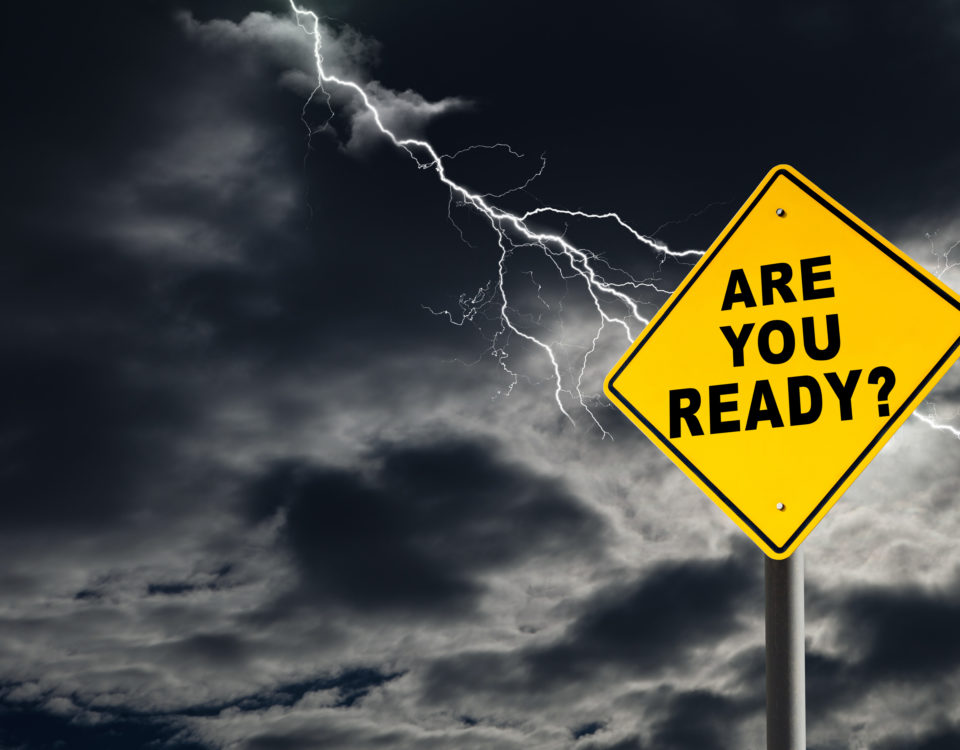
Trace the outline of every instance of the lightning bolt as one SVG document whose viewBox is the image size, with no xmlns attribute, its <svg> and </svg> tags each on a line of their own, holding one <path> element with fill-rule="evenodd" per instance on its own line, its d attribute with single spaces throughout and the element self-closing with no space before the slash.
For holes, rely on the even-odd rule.
<svg viewBox="0 0 960 750">
<path fill-rule="evenodd" d="M 508 394 L 520 377 L 509 365 L 506 343 L 513 335 L 540 349 L 549 361 L 553 375 L 555 401 L 562 414 L 574 424 L 575 420 L 564 404 L 563 395 L 573 398 L 605 437 L 610 436 L 598 420 L 582 390 L 582 378 L 602 334 L 609 325 L 621 330 L 629 343 L 635 338 L 634 326 L 644 326 L 650 320 L 641 313 L 638 301 L 628 292 L 643 289 L 666 294 L 673 290 L 660 288 L 654 279 L 637 279 L 590 250 L 575 245 L 559 234 L 534 230 L 529 223 L 530 218 L 547 214 L 598 221 L 613 221 L 635 240 L 664 259 L 670 257 L 681 261 L 703 255 L 699 250 L 673 251 L 664 243 L 636 230 L 614 212 L 592 213 L 545 206 L 525 213 L 512 213 L 492 201 L 526 187 L 542 173 L 545 162 L 542 156 L 540 169 L 522 185 L 498 194 L 474 192 L 452 179 L 447 173 L 446 164 L 468 150 L 479 148 L 504 148 L 515 156 L 521 156 L 504 144 L 470 147 L 449 155 L 441 154 L 425 139 L 400 137 L 385 125 L 380 112 L 361 84 L 330 74 L 324 67 L 320 21 L 315 13 L 290 1 L 298 26 L 312 38 L 317 84 L 303 106 L 302 116 L 309 138 L 318 130 L 307 122 L 307 110 L 316 98 L 321 97 L 329 109 L 330 103 L 325 85 L 332 84 L 354 91 L 381 134 L 406 153 L 420 169 L 431 170 L 450 193 L 451 199 L 475 210 L 494 232 L 499 250 L 496 281 L 471 296 L 461 295 L 459 316 L 447 310 L 429 310 L 460 326 L 472 322 L 492 305 L 498 310 L 499 326 L 492 338 L 490 350 L 511 380 Z M 597 314 L 598 324 L 590 346 L 584 354 L 575 378 L 564 378 L 555 346 L 520 325 L 507 290 L 508 261 L 513 251 L 523 246 L 539 248 L 565 280 L 577 280 L 582 284 Z M 608 279 L 609 274 L 616 274 L 617 280 Z"/>
<path fill-rule="evenodd" d="M 313 135 L 325 128 L 334 114 L 325 84 L 334 84 L 355 93 L 379 132 L 413 160 L 419 169 L 432 171 L 450 193 L 448 216 L 466 243 L 464 234 L 451 215 L 454 204 L 468 206 L 486 221 L 496 238 L 499 251 L 496 280 L 478 289 L 474 295 L 462 294 L 459 299 L 460 313 L 424 308 L 458 326 L 474 323 L 493 307 L 499 322 L 488 349 L 511 380 L 505 391 L 508 395 L 520 379 L 518 373 L 510 367 L 507 346 L 511 336 L 516 336 L 540 350 L 549 361 L 553 374 L 554 396 L 558 409 L 572 424 L 577 422 L 562 402 L 564 394 L 576 401 L 604 438 L 611 437 L 599 421 L 582 389 L 583 375 L 607 326 L 620 330 L 630 344 L 635 338 L 634 326 L 645 326 L 650 320 L 640 312 L 640 301 L 630 294 L 645 290 L 668 295 L 674 290 L 660 287 L 655 278 L 638 279 L 590 250 L 573 244 L 560 234 L 535 230 L 528 221 L 546 215 L 614 223 L 641 245 L 658 256 L 661 265 L 668 258 L 691 264 L 704 252 L 694 249 L 675 251 L 653 236 L 673 222 L 667 222 L 650 235 L 639 232 L 615 212 L 596 213 L 545 206 L 521 213 L 510 212 L 492 201 L 527 188 L 542 173 L 546 163 L 541 155 L 539 169 L 521 185 L 499 193 L 481 193 L 470 190 L 447 175 L 446 164 L 467 152 L 479 149 L 503 149 L 516 158 L 523 156 L 506 144 L 473 145 L 450 154 L 440 154 L 428 140 L 400 136 L 386 126 L 378 108 L 360 83 L 331 74 L 324 68 L 320 20 L 317 14 L 289 0 L 298 27 L 312 38 L 317 83 L 300 111 L 310 149 Z M 563 377 L 556 346 L 518 324 L 519 317 L 507 291 L 508 261 L 514 251 L 525 246 L 539 249 L 564 280 L 581 283 L 596 312 L 598 322 L 589 347 L 585 349 L 575 377 Z M 320 97 L 329 114 L 320 126 L 309 125 L 308 108 Z M 960 440 L 960 431 L 914 411 L 914 415 L 937 430 L 948 431 Z M 949 250 L 938 262 L 939 276 L 958 264 L 949 262 Z M 537 284 L 538 299 L 544 302 Z"/>
<path fill-rule="evenodd" d="M 936 257 L 936 267 L 933 274 L 942 279 L 946 273 L 952 269 L 960 266 L 960 261 L 950 259 L 951 253 L 960 246 L 960 241 L 955 242 L 942 252 L 937 250 L 934 239 L 939 232 L 935 231 L 931 233 L 925 233 L 925 239 L 929 242 L 930 252 Z M 924 415 L 917 411 L 912 412 L 912 416 L 919 419 L 935 430 L 947 432 L 960 440 L 960 430 L 948 424 L 939 422 L 935 405 L 930 405 L 930 415 Z"/>
<path fill-rule="evenodd" d="M 934 429 L 947 432 L 960 440 L 960 430 L 950 425 L 936 421 L 936 412 L 934 408 L 933 413 L 934 417 L 923 415 L 918 411 L 914 411 L 911 415 L 919 419 Z"/>
<path fill-rule="evenodd" d="M 942 279 L 945 274 L 952 269 L 960 266 L 960 260 L 952 260 L 950 256 L 952 252 L 960 246 L 960 240 L 955 242 L 942 252 L 937 250 L 934 240 L 938 232 L 925 233 L 925 237 L 930 245 L 930 253 L 936 257 L 936 268 L 934 272 L 937 277 Z"/>
</svg>

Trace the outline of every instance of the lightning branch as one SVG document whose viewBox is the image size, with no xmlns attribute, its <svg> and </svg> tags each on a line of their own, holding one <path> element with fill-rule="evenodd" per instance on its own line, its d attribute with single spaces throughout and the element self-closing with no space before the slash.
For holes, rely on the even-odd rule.
<svg viewBox="0 0 960 750">
<path fill-rule="evenodd" d="M 583 389 L 583 376 L 605 330 L 611 326 L 632 342 L 649 319 L 641 313 L 639 292 L 672 293 L 673 289 L 660 286 L 656 278 L 639 279 L 589 249 L 575 245 L 561 234 L 534 230 L 529 220 L 545 215 L 614 223 L 640 245 L 658 258 L 661 264 L 668 258 L 691 264 L 704 252 L 696 249 L 676 251 L 654 236 L 671 222 L 666 223 L 650 236 L 638 231 L 615 212 L 598 213 L 547 206 L 520 213 L 508 211 L 494 201 L 526 189 L 545 170 L 545 158 L 541 155 L 539 169 L 522 184 L 499 193 L 474 192 L 448 176 L 447 164 L 465 153 L 480 149 L 502 149 L 517 159 L 523 156 L 506 144 L 472 145 L 450 154 L 440 154 L 428 140 L 399 136 L 385 124 L 380 111 L 361 84 L 329 73 L 323 65 L 321 24 L 318 15 L 289 1 L 298 26 L 311 37 L 317 83 L 302 107 L 301 116 L 308 134 L 308 145 L 313 135 L 327 126 L 334 112 L 326 85 L 331 84 L 353 91 L 381 135 L 405 152 L 420 169 L 431 171 L 449 191 L 448 216 L 465 242 L 469 243 L 453 217 L 452 208 L 458 204 L 474 210 L 493 232 L 499 252 L 496 278 L 473 293 L 459 296 L 457 311 L 426 309 L 460 327 L 493 317 L 496 324 L 488 350 L 510 379 L 505 394 L 510 394 L 521 377 L 510 363 L 509 342 L 514 335 L 541 351 L 551 366 L 554 398 L 559 410 L 572 424 L 577 420 L 564 404 L 564 395 L 572 399 L 605 439 L 611 435 L 604 429 Z M 536 333 L 533 326 L 524 325 L 507 289 L 508 263 L 515 250 L 525 247 L 537 248 L 565 282 L 576 281 L 586 293 L 596 314 L 596 326 L 574 373 L 562 371 L 557 344 Z M 945 431 L 960 439 L 960 430 L 937 420 L 935 409 L 928 415 L 912 414 L 936 430 Z M 321 100 L 328 114 L 319 126 L 310 125 L 307 111 L 316 100 Z M 938 256 L 938 276 L 957 265 L 947 253 Z M 540 300 L 540 286 L 529 272 Z"/>
</svg>

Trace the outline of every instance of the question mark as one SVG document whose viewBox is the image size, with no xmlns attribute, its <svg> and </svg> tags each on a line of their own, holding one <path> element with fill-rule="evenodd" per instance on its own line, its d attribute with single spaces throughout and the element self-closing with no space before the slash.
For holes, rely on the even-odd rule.
<svg viewBox="0 0 960 750">
<path fill-rule="evenodd" d="M 879 366 L 872 369 L 869 374 L 868 379 L 869 383 L 875 385 L 882 381 L 882 384 L 878 392 L 878 408 L 879 416 L 884 417 L 889 416 L 889 404 L 882 402 L 886 402 L 889 394 L 895 385 L 896 379 L 894 372 L 889 368 L 885 366 Z"/>
</svg>

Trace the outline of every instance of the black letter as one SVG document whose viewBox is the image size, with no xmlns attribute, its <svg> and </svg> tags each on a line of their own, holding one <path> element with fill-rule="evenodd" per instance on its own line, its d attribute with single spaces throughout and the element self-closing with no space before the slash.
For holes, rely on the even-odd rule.
<svg viewBox="0 0 960 750">
<path fill-rule="evenodd" d="M 711 434 L 734 432 L 740 431 L 739 420 L 722 421 L 722 413 L 729 411 L 735 411 L 737 407 L 737 401 L 730 401 L 724 402 L 720 400 L 722 396 L 736 394 L 739 389 L 736 383 L 709 386 L 709 392 L 710 430 Z"/>
<path fill-rule="evenodd" d="M 821 361 L 830 359 L 836 356 L 840 347 L 840 339 L 838 319 L 838 314 L 828 314 L 826 318 L 828 342 L 825 348 L 819 349 L 816 344 L 816 336 L 812 316 L 802 318 L 802 332 L 805 351 L 811 359 Z"/>
<path fill-rule="evenodd" d="M 789 360 L 793 355 L 795 348 L 795 337 L 791 327 L 787 322 L 780 320 L 770 320 L 763 324 L 758 334 L 758 346 L 761 357 L 770 364 L 780 364 Z M 773 330 L 779 331 L 783 339 L 783 349 L 775 355 L 770 347 L 770 335 Z"/>
<path fill-rule="evenodd" d="M 670 414 L 670 438 L 676 438 L 681 437 L 681 420 L 685 420 L 691 435 L 695 436 L 704 434 L 698 419 L 695 415 L 701 404 L 701 398 L 697 389 L 693 388 L 669 390 Z M 686 406 L 680 405 L 683 398 L 689 402 Z"/>
<path fill-rule="evenodd" d="M 729 310 L 734 303 L 740 302 L 744 303 L 746 307 L 755 307 L 756 303 L 749 286 L 743 269 L 733 269 L 729 278 L 722 305 L 721 310 Z"/>
<path fill-rule="evenodd" d="M 792 277 L 792 267 L 785 262 L 760 266 L 762 298 L 762 305 L 768 305 L 773 304 L 773 290 L 777 290 L 784 302 L 796 302 L 796 297 L 788 285 Z M 779 274 L 777 279 L 772 278 L 774 273 Z"/>
<path fill-rule="evenodd" d="M 758 380 L 755 386 L 744 430 L 755 430 L 759 420 L 769 421 L 774 428 L 785 426 L 778 409 L 770 384 L 768 380 Z"/>
<path fill-rule="evenodd" d="M 822 396 L 819 384 L 814 377 L 805 375 L 787 378 L 790 419 L 791 426 L 811 424 L 817 420 L 822 411 Z M 801 407 L 800 388 L 805 388 L 810 394 L 811 403 L 808 411 L 803 412 Z"/>
<path fill-rule="evenodd" d="M 837 373 L 825 373 L 824 376 L 836 395 L 838 399 L 840 407 L 840 415 L 841 421 L 852 420 L 852 396 L 862 371 L 859 369 L 850 371 L 845 382 L 841 383 Z"/>
<path fill-rule="evenodd" d="M 815 272 L 814 267 L 830 264 L 831 260 L 830 255 L 801 259 L 800 263 L 801 267 L 802 293 L 804 300 L 828 298 L 834 297 L 834 291 L 832 287 L 817 289 L 813 288 L 815 283 L 822 280 L 828 280 L 832 277 L 829 270 Z"/>
<path fill-rule="evenodd" d="M 723 326 L 720 328 L 733 351 L 733 367 L 739 367 L 744 365 L 744 348 L 750 334 L 755 324 L 753 323 L 747 323 L 742 328 L 739 335 L 735 334 L 731 326 Z"/>
</svg>

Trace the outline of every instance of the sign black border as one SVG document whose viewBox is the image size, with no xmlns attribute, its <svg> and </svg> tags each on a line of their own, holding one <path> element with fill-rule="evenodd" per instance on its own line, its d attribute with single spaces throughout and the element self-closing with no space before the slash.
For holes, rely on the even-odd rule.
<svg viewBox="0 0 960 750">
<path fill-rule="evenodd" d="M 787 550 L 866 457 L 960 345 L 959 336 L 898 409 L 891 416 L 876 435 L 782 546 L 776 545 L 712 482 L 616 389 L 615 382 L 643 346 L 647 342 L 725 245 L 777 178 L 784 176 L 851 228 L 959 311 L 960 304 L 875 237 L 785 169 L 779 169 L 772 174 L 734 225 L 728 229 L 692 278 L 687 281 L 661 317 L 645 330 L 633 350 L 608 381 L 608 389 L 693 473 L 772 550 L 779 554 Z"/>
</svg>

